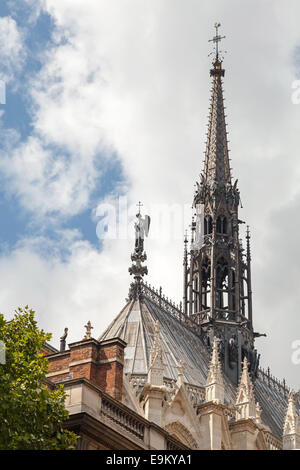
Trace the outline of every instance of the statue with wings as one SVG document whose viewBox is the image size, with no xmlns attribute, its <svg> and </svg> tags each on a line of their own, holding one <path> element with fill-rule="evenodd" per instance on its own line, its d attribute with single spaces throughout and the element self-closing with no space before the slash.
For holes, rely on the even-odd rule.
<svg viewBox="0 0 300 470">
<path fill-rule="evenodd" d="M 135 216 L 137 217 L 137 221 L 135 223 L 135 251 L 143 252 L 144 248 L 144 238 L 148 236 L 150 224 L 150 217 L 147 215 L 143 218 L 140 212 Z"/>
</svg>

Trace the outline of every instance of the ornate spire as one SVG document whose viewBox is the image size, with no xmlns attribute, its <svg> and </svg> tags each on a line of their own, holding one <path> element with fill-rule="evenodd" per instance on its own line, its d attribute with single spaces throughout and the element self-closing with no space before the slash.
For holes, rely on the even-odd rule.
<svg viewBox="0 0 300 470">
<path fill-rule="evenodd" d="M 292 389 L 289 394 L 287 411 L 286 414 L 283 431 L 284 435 L 290 434 L 294 434 L 297 432 L 298 420 L 298 416 L 296 410 L 294 398 L 294 392 Z"/>
<path fill-rule="evenodd" d="M 292 389 L 289 394 L 287 411 L 286 413 L 283 430 L 283 449 L 295 449 L 299 448 L 300 444 L 300 429 L 299 418 L 297 414 L 295 404 L 294 392 Z"/>
<path fill-rule="evenodd" d="M 219 358 L 218 347 L 219 341 L 217 337 L 214 337 L 213 344 L 212 355 L 210 363 L 208 375 L 206 383 L 206 401 L 215 401 L 224 404 L 224 386 L 221 363 Z"/>
<path fill-rule="evenodd" d="M 243 363 L 243 368 L 237 394 L 237 399 L 236 403 L 237 409 L 237 419 L 245 419 L 252 418 L 256 419 L 257 413 L 256 405 L 255 401 L 252 381 L 248 369 L 248 362 L 245 356 Z"/>
<path fill-rule="evenodd" d="M 249 359 L 252 371 L 257 371 L 258 358 L 254 345 L 254 335 L 253 331 L 250 251 L 248 251 L 248 263 L 244 262 L 244 251 L 239 236 L 239 226 L 242 222 L 239 217 L 240 195 L 238 187 L 238 180 L 232 183 L 223 98 L 222 81 L 224 72 L 219 44 L 222 38 L 219 33 L 220 23 L 215 24 L 216 33 L 212 41 L 215 45 L 213 66 L 210 72 L 212 79 L 211 101 L 204 166 L 200 180 L 197 184 L 193 204 L 196 214 L 196 222 L 192 218 L 192 231 L 189 264 L 184 263 L 184 289 L 183 298 L 184 312 L 200 325 L 202 338 L 209 346 L 211 337 L 216 336 L 222 341 L 221 357 L 224 367 L 224 372 L 237 386 L 241 373 L 241 355 L 243 350 Z"/>
<path fill-rule="evenodd" d="M 132 264 L 129 268 L 129 273 L 134 276 L 134 282 L 130 285 L 129 297 L 130 299 L 139 297 L 141 290 L 141 282 L 144 275 L 149 273 L 147 267 L 142 265 L 146 260 L 147 258 L 146 252 L 144 250 L 144 238 L 148 236 L 150 224 L 150 218 L 147 214 L 143 219 L 140 210 L 142 204 L 139 201 L 138 206 L 139 210 L 136 216 L 137 221 L 135 223 L 135 246 L 134 251 L 131 256 Z"/>
</svg>

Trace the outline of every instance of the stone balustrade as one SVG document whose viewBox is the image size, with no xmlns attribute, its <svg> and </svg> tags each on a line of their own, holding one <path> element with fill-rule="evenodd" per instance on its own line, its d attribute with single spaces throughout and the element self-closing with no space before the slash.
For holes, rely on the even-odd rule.
<svg viewBox="0 0 300 470">
<path fill-rule="evenodd" d="M 85 379 L 75 379 L 64 382 L 64 386 L 66 394 L 66 399 L 65 406 L 69 413 L 70 418 L 81 415 L 85 413 L 99 422 L 99 426 L 104 426 L 113 432 L 117 433 L 138 448 L 146 450 L 147 449 L 188 449 L 183 444 L 175 439 L 164 430 L 155 424 L 148 421 L 137 413 L 126 406 L 103 391 L 97 386 Z"/>
</svg>

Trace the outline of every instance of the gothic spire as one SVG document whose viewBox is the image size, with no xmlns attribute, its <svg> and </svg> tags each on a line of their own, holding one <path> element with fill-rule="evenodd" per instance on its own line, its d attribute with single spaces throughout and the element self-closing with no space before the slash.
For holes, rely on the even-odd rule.
<svg viewBox="0 0 300 470">
<path fill-rule="evenodd" d="M 250 363 L 251 371 L 257 371 L 258 359 L 257 352 L 254 348 L 254 340 L 252 312 L 251 265 L 249 231 L 247 235 L 247 263 L 244 259 L 244 251 L 239 235 L 239 226 L 242 222 L 239 218 L 240 195 L 236 180 L 233 185 L 231 178 L 223 97 L 222 82 L 225 72 L 222 66 L 222 55 L 218 44 L 223 39 L 218 32 L 220 26 L 218 22 L 215 26 L 216 33 L 212 41 L 215 45 L 213 64 L 210 74 L 212 78 L 212 92 L 204 166 L 201 179 L 197 184 L 193 202 L 195 217 L 192 221 L 192 230 L 189 263 L 184 258 L 183 297 L 184 312 L 201 326 L 201 334 L 209 346 L 212 337 L 217 336 L 221 342 L 221 358 L 225 373 L 237 386 L 241 373 L 241 358 L 246 351 Z"/>
<path fill-rule="evenodd" d="M 219 358 L 218 347 L 219 340 L 214 336 L 211 361 L 210 362 L 208 375 L 206 383 L 206 401 L 216 401 L 220 403 L 224 403 L 224 386 L 221 363 Z"/>
<path fill-rule="evenodd" d="M 294 391 L 290 390 L 288 401 L 288 405 L 285 418 L 283 431 L 283 435 L 286 436 L 292 434 L 300 433 L 299 432 L 298 427 L 299 419 L 296 410 L 294 396 Z"/>
<path fill-rule="evenodd" d="M 283 450 L 287 450 L 298 449 L 300 448 L 300 424 L 298 415 L 296 409 L 295 402 L 295 398 L 294 391 L 290 390 L 288 401 L 288 405 L 285 418 L 283 430 Z"/>
<path fill-rule="evenodd" d="M 222 77 L 224 77 L 225 71 L 222 67 L 222 61 L 220 58 L 220 52 L 218 48 L 218 44 L 223 38 L 218 33 L 219 23 L 215 25 L 216 30 L 216 34 L 212 40 L 216 44 L 215 57 L 213 63 L 213 67 L 210 71 L 210 75 L 213 77 L 212 84 L 212 91 L 209 118 L 205 158 L 204 175 L 204 181 L 209 186 L 223 185 L 231 184 L 231 178 L 229 161 L 227 135 L 226 129 L 223 94 L 222 83 Z"/>
<path fill-rule="evenodd" d="M 254 396 L 254 392 L 253 385 L 248 369 L 248 363 L 246 355 L 243 362 L 243 368 L 241 376 L 240 382 L 237 393 L 237 399 L 236 403 L 237 409 L 237 419 L 241 419 L 256 418 L 257 413 L 255 400 Z"/>
</svg>

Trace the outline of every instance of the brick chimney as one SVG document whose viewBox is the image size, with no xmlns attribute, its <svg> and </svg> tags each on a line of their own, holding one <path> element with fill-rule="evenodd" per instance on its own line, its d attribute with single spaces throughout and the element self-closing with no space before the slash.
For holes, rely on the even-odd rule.
<svg viewBox="0 0 300 470">
<path fill-rule="evenodd" d="M 124 350 L 126 343 L 118 337 L 100 342 L 93 338 L 90 338 L 69 344 L 69 350 L 55 353 L 47 356 L 49 363 L 49 372 L 46 377 L 53 382 L 57 383 L 64 382 L 70 379 L 84 378 L 89 380 L 116 399 L 121 401 L 122 395 L 124 358 Z"/>
</svg>

